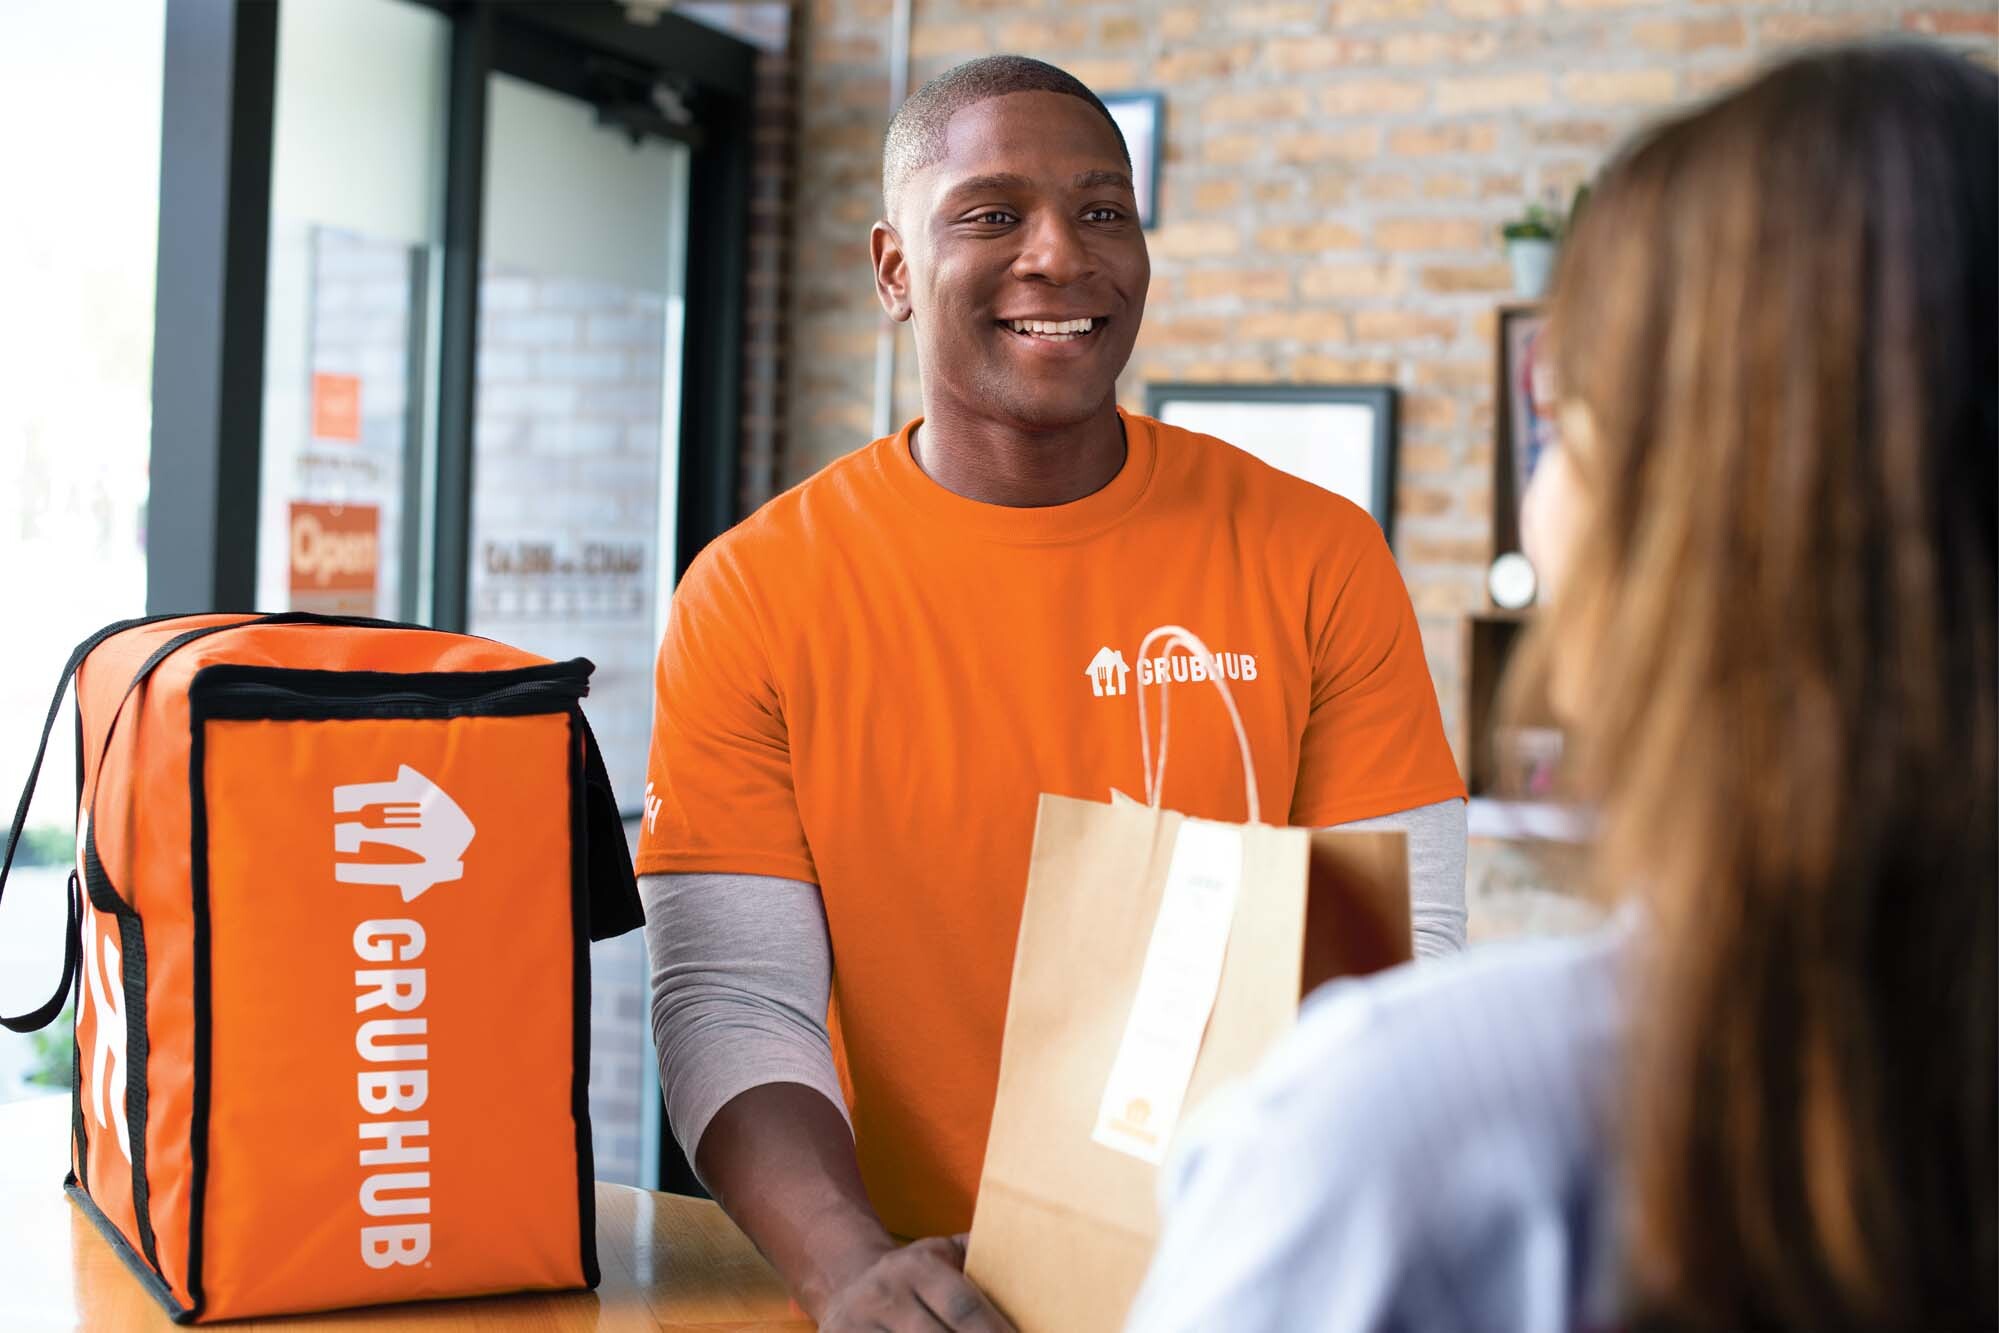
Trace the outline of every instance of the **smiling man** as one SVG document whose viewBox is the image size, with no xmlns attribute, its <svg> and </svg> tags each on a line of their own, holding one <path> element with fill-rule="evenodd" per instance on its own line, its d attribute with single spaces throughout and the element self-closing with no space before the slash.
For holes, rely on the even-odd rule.
<svg viewBox="0 0 1999 1333">
<path fill-rule="evenodd" d="M 890 317 L 915 325 L 925 415 L 777 499 L 703 552 L 677 591 L 659 661 L 648 814 L 640 849 L 662 1077 L 671 1123 L 704 1180 L 826 1327 L 994 1329 L 1002 1324 L 959 1270 L 989 1123 L 1038 792 L 1105 800 L 1113 789 L 1144 792 L 1136 692 L 1160 675 L 1177 682 L 1164 804 L 1209 819 L 1246 818 L 1241 759 L 1222 703 L 1201 679 L 1219 671 L 1240 707 L 1267 814 L 1298 825 L 1402 828 L 1409 833 L 1418 953 L 1454 950 L 1463 943 L 1464 794 L 1442 731 L 1413 613 L 1380 530 L 1361 509 L 1217 442 L 1119 411 L 1114 390 L 1139 330 L 1151 274 L 1123 140 L 1101 102 L 1071 76 L 1033 60 L 999 56 L 955 68 L 909 99 L 887 133 L 884 217 L 871 236 L 877 294 Z M 1162 623 L 1191 627 L 1215 656 L 1138 659 L 1142 636 Z"/>
</svg>

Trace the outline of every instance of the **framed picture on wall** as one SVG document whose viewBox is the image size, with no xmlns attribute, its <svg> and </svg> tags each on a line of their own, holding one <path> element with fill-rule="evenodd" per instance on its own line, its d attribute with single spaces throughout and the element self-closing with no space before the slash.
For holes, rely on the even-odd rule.
<svg viewBox="0 0 1999 1333">
<path fill-rule="evenodd" d="M 1342 496 L 1369 511 L 1392 541 L 1396 443 L 1396 391 L 1392 385 L 1210 384 L 1158 383 L 1146 386 L 1147 412 L 1163 422 L 1220 438 L 1280 469 Z"/>
<path fill-rule="evenodd" d="M 1539 459 L 1552 440 L 1554 424 L 1546 409 L 1552 396 L 1551 374 L 1541 337 L 1547 318 L 1539 305 L 1503 306 L 1499 312 L 1497 407 L 1496 490 L 1502 507 L 1494 547 L 1501 552 L 1520 549 L 1520 507 Z"/>
<path fill-rule="evenodd" d="M 1159 92 L 1136 92 L 1105 94 L 1101 99 L 1123 135 L 1132 161 L 1134 186 L 1142 228 L 1151 230 L 1157 222 L 1157 189 L 1161 173 L 1163 134 L 1163 97 Z"/>
</svg>

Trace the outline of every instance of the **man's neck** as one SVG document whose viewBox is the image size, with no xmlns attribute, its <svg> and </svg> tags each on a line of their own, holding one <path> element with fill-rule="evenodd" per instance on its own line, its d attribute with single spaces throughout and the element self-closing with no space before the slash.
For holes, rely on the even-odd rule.
<svg viewBox="0 0 1999 1333">
<path fill-rule="evenodd" d="M 926 417 L 911 439 L 912 453 L 920 468 L 934 481 L 960 496 L 983 503 L 1013 507 L 1047 507 L 1076 501 L 1104 488 L 1122 469 L 1126 452 L 1124 429 L 1113 402 L 1107 402 L 1101 412 L 1075 425 L 1038 432 L 956 410 L 956 405 L 926 401 Z"/>
</svg>

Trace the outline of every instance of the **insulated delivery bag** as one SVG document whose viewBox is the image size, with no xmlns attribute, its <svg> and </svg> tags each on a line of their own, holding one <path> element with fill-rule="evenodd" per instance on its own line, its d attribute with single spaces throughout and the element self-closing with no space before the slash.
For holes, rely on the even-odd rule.
<svg viewBox="0 0 1999 1333">
<path fill-rule="evenodd" d="M 39 1011 L 4 1020 L 16 1032 L 47 1026 L 77 980 L 69 1194 L 179 1323 L 435 1298 L 597 1285 L 589 1108 L 589 942 L 627 932 L 643 921 L 616 801 L 578 702 L 588 690 L 588 661 L 553 662 L 494 642 L 410 626 L 288 614 L 174 616 L 112 625 L 80 645 L 63 674 L 0 865 L 2 889 L 69 677 L 77 695 L 77 848 L 61 987 Z"/>
</svg>

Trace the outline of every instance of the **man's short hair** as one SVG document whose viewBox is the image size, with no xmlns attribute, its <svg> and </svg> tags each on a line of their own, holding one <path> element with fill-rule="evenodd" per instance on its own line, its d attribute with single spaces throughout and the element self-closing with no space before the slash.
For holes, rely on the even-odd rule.
<svg viewBox="0 0 1999 1333">
<path fill-rule="evenodd" d="M 884 142 L 882 186 L 885 206 L 892 214 L 900 187 L 909 173 L 938 161 L 944 155 L 946 129 L 951 118 L 962 109 L 989 99 L 1018 92 L 1050 92 L 1076 97 L 1095 109 L 1112 129 L 1129 171 L 1130 152 L 1113 116 L 1098 97 L 1073 75 L 1045 62 L 1018 55 L 995 55 L 961 63 L 930 81 L 904 102 L 891 120 Z"/>
</svg>

